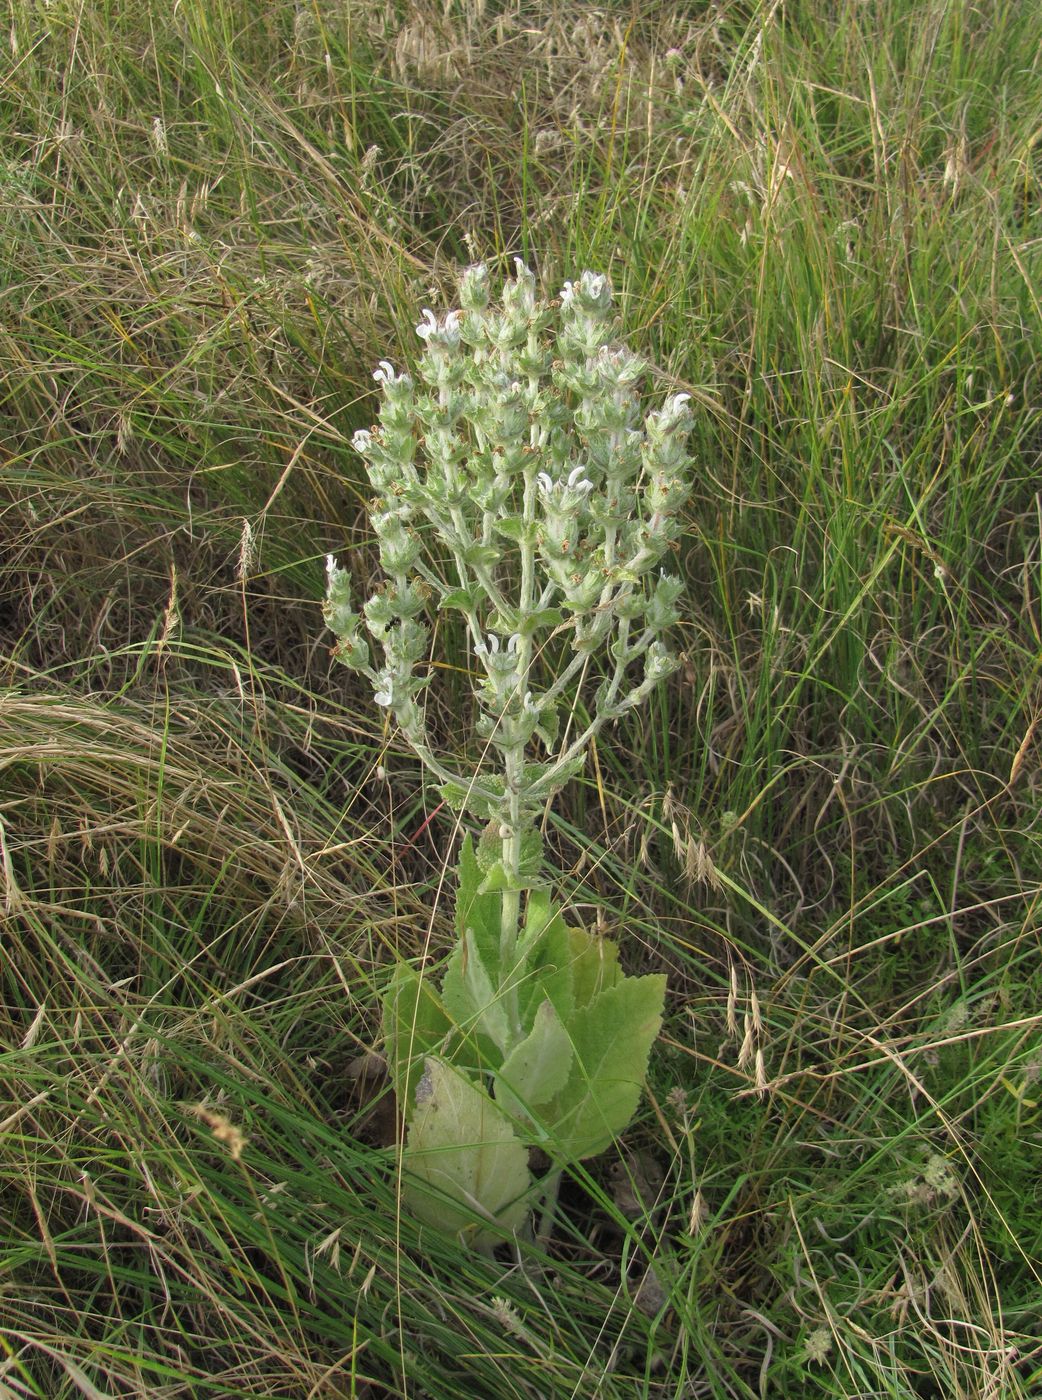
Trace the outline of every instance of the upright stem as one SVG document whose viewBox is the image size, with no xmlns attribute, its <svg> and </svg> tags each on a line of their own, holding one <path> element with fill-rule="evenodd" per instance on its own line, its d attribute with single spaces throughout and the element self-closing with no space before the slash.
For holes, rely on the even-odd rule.
<svg viewBox="0 0 1042 1400">
<path fill-rule="evenodd" d="M 505 984 L 501 988 L 511 1021 L 521 1034 L 517 1007 L 517 987 L 513 977 L 515 953 L 518 941 L 521 909 L 520 874 L 522 838 L 522 798 L 524 786 L 525 746 L 523 740 L 513 744 L 505 753 L 505 784 L 508 812 L 502 835 L 502 861 L 507 886 L 502 895 L 500 950 L 500 970 Z M 532 457 L 523 474 L 522 520 L 526 529 L 520 546 L 521 564 L 519 615 L 526 619 L 533 612 L 535 599 L 535 546 L 529 534 L 535 518 L 539 459 L 538 452 L 544 441 L 538 423 L 532 422 L 529 444 L 533 450 Z M 517 639 L 517 692 L 512 702 L 520 706 L 527 691 L 532 658 L 531 636 L 523 635 Z M 530 332 L 528 351 L 534 354 L 538 349 L 537 336 Z M 538 388 L 538 376 L 529 376 L 529 384 L 533 392 Z"/>
<path fill-rule="evenodd" d="M 521 842 L 518 759 L 523 757 L 516 749 L 507 754 L 506 778 L 510 811 L 502 837 L 502 862 L 508 888 L 503 893 L 501 925 L 500 962 L 504 976 L 510 971 L 518 935 L 520 908 L 520 890 L 516 887 L 520 879 Z"/>
</svg>

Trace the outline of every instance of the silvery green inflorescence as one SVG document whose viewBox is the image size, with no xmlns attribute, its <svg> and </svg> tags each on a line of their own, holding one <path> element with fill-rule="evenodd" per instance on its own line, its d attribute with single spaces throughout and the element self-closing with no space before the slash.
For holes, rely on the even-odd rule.
<svg viewBox="0 0 1042 1400">
<path fill-rule="evenodd" d="M 374 375 L 382 393 L 378 425 L 353 437 L 377 497 L 369 507 L 385 580 L 358 613 L 352 605 L 349 573 L 329 558 L 325 619 L 337 638 L 337 658 L 370 678 L 376 703 L 390 710 L 407 739 L 441 781 L 448 801 L 499 822 L 507 849 L 527 820 L 580 767 L 588 742 L 604 723 L 640 703 L 678 663 L 661 637 L 676 620 L 681 581 L 662 566 L 681 530 L 678 514 L 691 492 L 689 395 L 676 393 L 645 415 L 638 392 L 647 364 L 618 340 L 608 277 L 586 271 L 553 301 L 539 299 L 534 274 L 518 259 L 496 305 L 485 264 L 468 267 L 459 281 L 459 307 L 439 319 L 427 308 L 416 331 L 424 344 L 415 379 L 383 360 Z M 465 618 L 477 675 L 478 735 L 497 764 L 455 773 L 431 753 L 422 709 L 430 633 L 422 618 L 434 600 Z M 603 649 L 611 660 L 579 732 L 561 735 L 560 712 L 592 653 Z M 362 625 L 383 659 L 374 662 Z"/>
</svg>

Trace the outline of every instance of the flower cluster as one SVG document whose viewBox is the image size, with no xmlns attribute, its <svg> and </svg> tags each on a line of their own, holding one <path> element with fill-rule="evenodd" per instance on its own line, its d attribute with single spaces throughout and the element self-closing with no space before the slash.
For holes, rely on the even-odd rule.
<svg viewBox="0 0 1042 1400">
<path fill-rule="evenodd" d="M 351 608 L 349 573 L 330 560 L 325 618 L 338 639 L 338 659 L 369 676 L 377 703 L 390 709 L 409 741 L 449 787 L 469 785 L 467 806 L 516 828 L 523 809 L 545 800 L 575 771 L 588 741 L 603 723 L 637 704 L 677 665 L 661 636 L 676 621 L 681 582 L 661 567 L 681 529 L 679 514 L 691 491 L 689 395 L 677 393 L 646 415 L 638 392 L 647 365 L 617 339 L 609 279 L 586 270 L 551 303 L 538 296 L 534 274 L 518 259 L 496 302 L 484 264 L 465 269 L 459 285 L 459 307 L 439 318 L 428 308 L 416 330 L 423 344 L 415 378 L 383 360 L 373 376 L 382 390 L 378 425 L 353 437 L 377 496 L 369 509 L 386 581 L 358 613 Z M 479 735 L 500 758 L 505 777 L 455 775 L 433 759 L 426 741 L 421 703 L 429 632 L 419 617 L 433 597 L 465 618 L 474 658 Z M 559 740 L 558 709 L 595 650 L 606 649 L 612 664 L 597 693 L 588 727 L 569 741 Z M 383 652 L 383 665 L 373 666 L 362 624 Z M 535 737 L 544 748 L 539 762 L 526 752 Z"/>
</svg>

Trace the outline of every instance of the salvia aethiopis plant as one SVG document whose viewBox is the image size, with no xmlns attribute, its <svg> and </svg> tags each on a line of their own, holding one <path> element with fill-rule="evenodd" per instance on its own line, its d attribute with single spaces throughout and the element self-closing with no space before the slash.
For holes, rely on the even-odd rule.
<svg viewBox="0 0 1042 1400">
<path fill-rule="evenodd" d="M 586 271 L 550 302 L 538 296 L 534 274 L 518 259 L 496 303 L 484 264 L 464 270 L 457 308 L 439 318 L 427 309 L 416 331 L 424 343 L 415 378 L 383 361 L 374 374 L 382 395 L 378 425 L 353 437 L 376 495 L 369 508 L 385 580 L 356 612 L 349 571 L 329 559 L 325 616 L 341 662 L 365 675 L 451 806 L 481 820 L 485 834 L 462 845 L 456 901 L 457 940 L 438 990 L 410 964 L 398 967 L 383 1005 L 388 1061 L 405 1129 L 402 1156 L 404 1201 L 420 1220 L 486 1249 L 524 1225 L 535 1204 L 552 1202 L 563 1167 L 604 1151 L 633 1117 L 663 1009 L 665 977 L 623 975 L 616 943 L 566 924 L 547 887 L 537 823 L 556 792 L 580 771 L 589 743 L 607 723 L 639 705 L 678 664 L 663 638 L 675 621 L 682 583 L 667 567 L 691 484 L 689 396 L 676 393 L 647 413 L 638 394 L 647 365 L 619 340 L 608 278 Z M 466 635 L 475 706 L 473 753 L 455 762 L 437 753 L 425 720 L 424 693 L 430 679 L 430 614 L 439 608 L 459 615 Z M 529 1172 L 529 1148 L 541 1147 L 553 1166 L 538 1183 Z"/>
</svg>

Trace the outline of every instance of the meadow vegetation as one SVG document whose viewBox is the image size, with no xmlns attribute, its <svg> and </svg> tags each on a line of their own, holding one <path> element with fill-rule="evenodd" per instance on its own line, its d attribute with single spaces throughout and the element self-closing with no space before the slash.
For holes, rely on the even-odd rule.
<svg viewBox="0 0 1042 1400">
<path fill-rule="evenodd" d="M 996 1400 L 1042 1393 L 1042 961 L 1040 951 L 1042 632 L 1042 9 L 1026 0 L 729 0 L 681 5 L 550 0 L 179 1 L 4 0 L 0 167 L 0 1397 L 28 1397 L 430 1397 Z M 549 812 L 544 836 L 573 918 L 620 941 L 627 972 L 668 974 L 667 1008 L 639 1115 L 615 1149 L 564 1181 L 553 1236 L 486 1260 L 429 1235 L 400 1207 L 392 1097 L 380 1072 L 380 1002 L 399 956 L 436 971 L 453 940 L 446 883 L 463 833 L 363 683 L 332 663 L 320 620 L 327 552 L 377 570 L 354 431 L 372 422 L 375 362 L 413 358 L 418 308 L 445 305 L 463 264 L 518 254 L 551 292 L 586 267 L 611 275 L 632 346 L 655 364 L 654 394 L 691 393 L 697 470 L 675 566 L 686 579 L 681 668 L 642 711 L 601 733 L 586 769 Z M 427 724 L 457 754 L 473 705 L 463 650 L 437 636 Z"/>
</svg>

